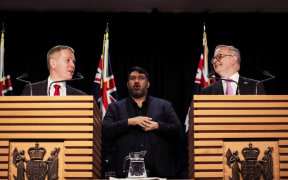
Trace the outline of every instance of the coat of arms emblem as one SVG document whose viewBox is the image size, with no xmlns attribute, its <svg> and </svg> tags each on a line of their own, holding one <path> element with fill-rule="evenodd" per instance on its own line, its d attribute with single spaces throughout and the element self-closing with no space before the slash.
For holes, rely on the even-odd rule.
<svg viewBox="0 0 288 180">
<path fill-rule="evenodd" d="M 272 154 L 273 148 L 269 147 L 264 151 L 264 155 L 261 160 L 257 160 L 260 152 L 259 148 L 255 147 L 252 147 L 252 146 L 251 142 L 248 147 L 242 149 L 242 156 L 243 154 L 245 160 L 240 160 L 237 150 L 232 153 L 230 149 L 230 147 L 228 150 L 226 154 L 227 161 L 227 165 L 232 168 L 232 177 L 233 178 L 229 177 L 230 180 L 240 180 L 240 175 L 242 176 L 243 180 L 260 180 L 262 176 L 264 180 L 273 180 L 273 161 Z M 239 164 L 241 165 L 241 169 L 240 170 Z"/>
<path fill-rule="evenodd" d="M 51 152 L 51 154 L 49 158 L 45 161 L 43 161 L 44 156 L 46 153 L 46 149 L 42 147 L 38 147 L 40 146 L 37 142 L 34 147 L 29 147 L 28 152 L 30 159 L 31 160 L 27 160 L 25 156 L 25 151 L 23 150 L 19 151 L 16 147 L 13 152 L 13 163 L 17 168 L 17 175 L 13 175 L 15 180 L 24 180 L 25 178 L 25 171 L 28 180 L 44 180 L 47 175 L 48 175 L 48 180 L 57 180 L 58 178 L 58 154 L 60 150 L 60 148 L 54 148 Z M 25 167 L 25 162 L 26 164 L 26 170 Z"/>
</svg>

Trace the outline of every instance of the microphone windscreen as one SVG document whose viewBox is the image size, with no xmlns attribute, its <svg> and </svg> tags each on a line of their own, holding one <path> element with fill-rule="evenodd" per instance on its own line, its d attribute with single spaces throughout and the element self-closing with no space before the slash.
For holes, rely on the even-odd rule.
<svg viewBox="0 0 288 180">
<path fill-rule="evenodd" d="M 76 78 L 84 79 L 82 78 L 84 78 L 80 72 L 77 72 L 76 74 Z"/>
<path fill-rule="evenodd" d="M 269 72 L 265 70 L 264 69 L 263 74 L 266 76 L 273 77 L 273 75 Z"/>
<path fill-rule="evenodd" d="M 27 78 L 28 77 L 28 73 L 24 73 L 19 77 L 23 78 Z"/>
<path fill-rule="evenodd" d="M 215 71 L 211 71 L 208 75 L 208 77 L 215 77 Z"/>
<path fill-rule="evenodd" d="M 81 73 L 79 72 L 77 72 L 76 75 L 77 79 L 79 77 L 81 77 Z"/>
</svg>

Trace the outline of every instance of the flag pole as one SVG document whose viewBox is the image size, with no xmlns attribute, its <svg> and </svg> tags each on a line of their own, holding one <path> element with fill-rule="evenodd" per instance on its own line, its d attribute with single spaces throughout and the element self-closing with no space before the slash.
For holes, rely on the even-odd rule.
<svg viewBox="0 0 288 180">
<path fill-rule="evenodd" d="M 205 23 L 204 21 L 203 28 L 203 39 L 204 41 L 205 51 L 203 55 L 204 55 L 204 60 L 206 61 L 204 61 L 206 68 L 207 66 L 206 72 L 207 70 L 207 74 L 209 74 L 209 70 L 208 59 L 208 44 L 207 40 L 206 29 Z M 210 84 L 210 80 L 208 77 L 208 85 Z"/>
<path fill-rule="evenodd" d="M 105 54 L 106 72 L 105 70 L 106 74 L 106 77 L 108 77 L 109 71 L 109 61 L 108 63 L 109 59 L 109 55 L 108 53 L 109 43 L 108 45 L 109 41 L 109 28 L 108 23 L 107 21 L 105 32 L 105 36 L 106 34 L 105 39 L 105 45 L 106 45 L 107 42 L 107 46 L 105 46 Z M 109 88 L 109 80 L 107 80 L 107 88 Z"/>
<path fill-rule="evenodd" d="M 5 85 L 5 80 L 4 65 L 4 34 L 5 30 L 4 23 L 2 24 L 1 37 L 1 51 L 0 49 L 1 53 L 1 60 L 2 72 L 1 77 L 2 75 L 2 82 L 4 87 Z"/>
</svg>

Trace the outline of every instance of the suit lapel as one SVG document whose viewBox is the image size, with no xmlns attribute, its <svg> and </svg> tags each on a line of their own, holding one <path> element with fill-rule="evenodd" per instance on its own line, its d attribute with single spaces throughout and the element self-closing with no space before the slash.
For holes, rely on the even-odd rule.
<svg viewBox="0 0 288 180">
<path fill-rule="evenodd" d="M 215 82 L 215 89 L 214 87 L 215 91 L 214 94 L 223 95 L 224 95 L 223 84 L 222 85 L 222 80 L 218 80 L 220 81 Z"/>
<path fill-rule="evenodd" d="M 152 107 L 154 107 L 154 103 L 153 98 L 152 99 L 149 95 L 148 99 L 149 98 L 148 108 L 147 112 L 147 116 L 152 118 L 152 120 L 153 120 L 152 116 L 154 108 Z"/>
</svg>

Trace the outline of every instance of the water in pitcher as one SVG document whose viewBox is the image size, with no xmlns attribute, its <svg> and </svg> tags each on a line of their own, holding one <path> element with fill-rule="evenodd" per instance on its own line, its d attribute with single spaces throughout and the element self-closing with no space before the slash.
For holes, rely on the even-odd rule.
<svg viewBox="0 0 288 180">
<path fill-rule="evenodd" d="M 130 165 L 128 173 L 128 178 L 138 178 L 147 177 L 145 166 L 144 159 L 143 157 L 143 160 L 132 160 L 130 161 Z"/>
</svg>

